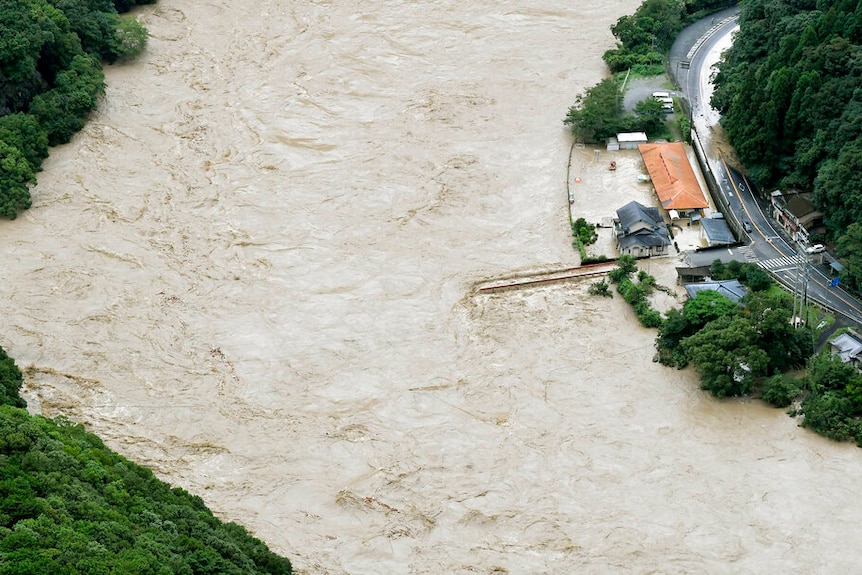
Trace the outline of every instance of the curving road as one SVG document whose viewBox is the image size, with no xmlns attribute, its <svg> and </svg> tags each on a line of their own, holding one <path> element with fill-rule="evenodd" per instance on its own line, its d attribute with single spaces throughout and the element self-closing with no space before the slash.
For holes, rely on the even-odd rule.
<svg viewBox="0 0 862 575">
<path fill-rule="evenodd" d="M 749 244 L 728 250 L 735 259 L 755 262 L 790 289 L 842 315 L 851 322 L 862 325 L 862 304 L 843 289 L 832 285 L 833 278 L 824 273 L 824 266 L 814 265 L 822 261 L 823 255 L 808 256 L 802 248 L 785 236 L 767 212 L 768 206 L 764 206 L 753 193 L 751 185 L 741 173 L 728 167 L 711 140 L 713 128 L 720 120 L 719 113 L 708 104 L 713 91 L 712 79 L 713 65 L 719 61 L 722 52 L 731 45 L 733 33 L 738 29 L 737 19 L 738 8 L 718 13 L 685 29 L 676 40 L 670 54 L 671 70 L 691 106 L 692 125 L 697 135 L 694 145 L 700 146 L 707 161 L 707 171 L 711 172 L 730 209 L 727 217 L 739 224 L 749 221 L 751 231 L 746 233 Z"/>
</svg>

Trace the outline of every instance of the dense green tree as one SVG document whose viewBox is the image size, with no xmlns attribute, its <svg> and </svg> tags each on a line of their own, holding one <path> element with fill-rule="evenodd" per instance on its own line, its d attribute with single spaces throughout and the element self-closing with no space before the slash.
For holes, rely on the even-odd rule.
<svg viewBox="0 0 862 575">
<path fill-rule="evenodd" d="M 221 522 L 205 507 L 201 499 L 157 480 L 151 471 L 133 463 L 106 448 L 98 438 L 63 417 L 53 421 L 26 413 L 19 392 L 23 376 L 10 357 L 0 348 L 0 575 L 69 574 L 125 575 L 129 573 L 176 574 L 257 574 L 290 575 L 291 562 L 276 555 L 239 525 Z"/>
<path fill-rule="evenodd" d="M 701 290 L 693 297 L 687 300 L 683 308 L 683 315 L 690 326 L 697 329 L 718 318 L 734 315 L 741 311 L 738 304 L 715 290 Z"/>
<path fill-rule="evenodd" d="M 778 374 L 767 379 L 763 387 L 762 392 L 763 400 L 776 407 L 782 408 L 790 406 L 793 401 L 799 396 L 801 389 L 800 382 L 792 376 L 785 374 Z"/>
<path fill-rule="evenodd" d="M 639 65 L 660 64 L 663 58 L 663 53 L 669 49 L 676 35 L 683 27 L 686 14 L 686 4 L 678 0 L 645 0 L 631 16 L 622 16 L 610 29 L 619 42 L 617 47 L 605 53 L 604 60 L 612 71 L 617 72 Z"/>
<path fill-rule="evenodd" d="M 131 17 L 113 16 L 111 19 L 113 28 L 113 32 L 108 41 L 108 46 L 106 59 L 112 61 L 136 58 L 142 53 L 146 46 L 148 38 L 148 32 L 135 18 Z"/>
<path fill-rule="evenodd" d="M 712 321 L 682 342 L 682 346 L 691 363 L 702 376 L 701 386 L 717 397 L 747 395 L 750 391 L 755 379 L 766 374 L 768 366 L 768 357 L 765 351 L 757 347 L 757 333 L 751 323 L 742 317 L 727 315 Z"/>
<path fill-rule="evenodd" d="M 18 113 L 0 116 L 0 141 L 7 145 L 18 149 L 29 164 L 33 172 L 39 171 L 43 160 L 48 156 L 48 141 L 47 134 L 34 116 L 27 114 Z"/>
<path fill-rule="evenodd" d="M 743 164 L 761 189 L 789 187 L 814 192 L 815 202 L 823 213 L 832 240 L 839 241 L 853 223 L 862 223 L 862 84 L 862 9 L 857 1 L 819 2 L 812 0 L 748 0 L 741 4 L 740 30 L 720 63 L 712 102 L 722 113 L 722 123 Z M 858 262 L 851 258 L 846 266 L 849 279 L 862 277 Z"/>
<path fill-rule="evenodd" d="M 839 441 L 851 438 L 857 432 L 858 424 L 853 417 L 853 406 L 851 401 L 840 392 L 832 391 L 821 393 L 811 393 L 803 400 L 801 408 L 804 415 L 802 425 L 813 430 L 822 435 Z"/>
<path fill-rule="evenodd" d="M 774 282 L 767 272 L 758 266 L 749 264 L 744 272 L 744 276 L 740 279 L 741 283 L 754 292 L 764 291 L 768 289 Z"/>
<path fill-rule="evenodd" d="M 667 117 L 663 107 L 663 103 L 654 98 L 647 98 L 635 104 L 634 115 L 634 126 L 637 131 L 642 131 L 649 134 L 660 132 L 663 128 Z"/>
<path fill-rule="evenodd" d="M 162 483 L 147 469 L 134 464 L 107 449 L 96 437 L 66 420 L 51 421 L 12 407 L 0 407 L 0 573 L 95 573 L 116 574 L 137 573 L 290 574 L 290 561 L 278 556 L 236 524 L 224 524 L 214 517 L 199 498 Z"/>
<path fill-rule="evenodd" d="M 786 292 L 749 292 L 744 299 L 747 317 L 757 333 L 757 345 L 767 353 L 769 361 L 769 372 L 778 373 L 803 366 L 813 352 L 814 335 L 808 326 L 795 327 L 791 321 L 792 311 L 790 302 Z"/>
<path fill-rule="evenodd" d="M 90 56 L 80 55 L 74 58 L 69 69 L 58 75 L 55 88 L 34 98 L 30 110 L 47 132 L 49 145 L 53 146 L 68 142 L 74 134 L 82 128 L 88 114 L 96 108 L 99 96 L 104 93 L 104 77 L 100 63 Z"/>
<path fill-rule="evenodd" d="M 820 394 L 825 391 L 843 391 L 846 386 L 861 376 L 852 366 L 843 362 L 839 356 L 829 353 L 821 353 L 812 357 L 808 362 L 804 382 L 807 389 L 816 394 Z"/>
<path fill-rule="evenodd" d="M 35 172 L 20 149 L 12 146 L 0 140 L 0 215 L 15 219 L 18 210 L 29 208 L 31 204 L 31 199 L 29 191 L 29 184 L 35 179 Z"/>
<path fill-rule="evenodd" d="M 662 364 L 682 368 L 688 365 L 688 359 L 681 347 L 682 340 L 694 333 L 695 328 L 691 326 L 680 308 L 672 308 L 665 315 L 664 320 L 658 330 L 656 345 L 659 360 Z"/>
<path fill-rule="evenodd" d="M 104 89 L 101 62 L 136 57 L 146 46 L 147 32 L 133 17 L 118 15 L 118 11 L 126 11 L 136 4 L 153 3 L 154 0 L 133 1 L 93 0 L 20 0 L 15 2 L 0 2 L 0 215 L 14 218 L 18 211 L 30 206 L 29 188 L 47 155 L 47 147 L 67 142 L 83 125 L 90 112 L 94 110 Z M 22 156 L 29 165 L 29 172 L 21 161 Z"/>
<path fill-rule="evenodd" d="M 0 349 L 0 405 L 8 405 L 21 408 L 25 407 L 25 403 L 19 393 L 23 380 L 22 374 L 12 358 L 11 359 L 1 347 Z"/>
<path fill-rule="evenodd" d="M 862 287 L 862 223 L 854 222 L 847 227 L 842 235 L 837 240 L 838 255 L 844 264 L 845 269 L 842 274 L 842 280 L 856 288 Z"/>
<path fill-rule="evenodd" d="M 574 106 L 570 107 L 563 124 L 570 126 L 575 137 L 587 142 L 597 142 L 616 134 L 619 128 L 619 118 L 622 114 L 622 94 L 617 84 L 613 78 L 605 78 L 596 85 L 587 89 L 585 95 L 578 95 Z"/>
<path fill-rule="evenodd" d="M 842 147 L 836 158 L 826 160 L 822 163 L 814 183 L 815 188 L 815 201 L 820 205 L 829 205 L 830 209 L 826 219 L 827 225 L 835 231 L 839 231 L 853 223 L 862 222 L 862 138 L 848 143 Z"/>
</svg>

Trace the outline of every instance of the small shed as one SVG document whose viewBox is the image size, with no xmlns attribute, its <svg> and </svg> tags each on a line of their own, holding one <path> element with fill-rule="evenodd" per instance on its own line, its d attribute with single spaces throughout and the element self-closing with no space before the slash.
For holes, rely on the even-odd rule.
<svg viewBox="0 0 862 575">
<path fill-rule="evenodd" d="M 647 135 L 643 132 L 628 132 L 626 133 L 618 133 L 616 137 L 620 149 L 638 149 L 638 145 L 648 143 Z"/>
</svg>

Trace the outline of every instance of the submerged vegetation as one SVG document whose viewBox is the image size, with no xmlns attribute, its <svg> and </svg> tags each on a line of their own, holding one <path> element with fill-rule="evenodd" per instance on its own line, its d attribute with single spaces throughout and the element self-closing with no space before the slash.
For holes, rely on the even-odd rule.
<svg viewBox="0 0 862 575">
<path fill-rule="evenodd" d="M 96 107 L 105 88 L 102 61 L 110 63 L 138 56 L 146 47 L 147 31 L 133 17 L 120 15 L 138 4 L 152 4 L 156 0 L 15 0 L 0 4 L 0 215 L 11 218 L 31 205 L 30 189 L 48 153 L 48 147 L 65 143 L 83 127 L 87 117 Z"/>
</svg>

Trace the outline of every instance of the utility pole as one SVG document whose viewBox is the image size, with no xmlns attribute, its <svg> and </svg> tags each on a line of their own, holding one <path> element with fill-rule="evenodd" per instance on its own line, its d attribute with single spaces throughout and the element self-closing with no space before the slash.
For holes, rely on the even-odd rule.
<svg viewBox="0 0 862 575">
<path fill-rule="evenodd" d="M 797 246 L 797 258 L 796 275 L 794 283 L 793 321 L 795 328 L 798 328 L 804 311 L 806 326 L 808 322 L 808 297 L 807 292 L 809 277 L 809 263 L 806 255 L 801 246 Z"/>
</svg>

